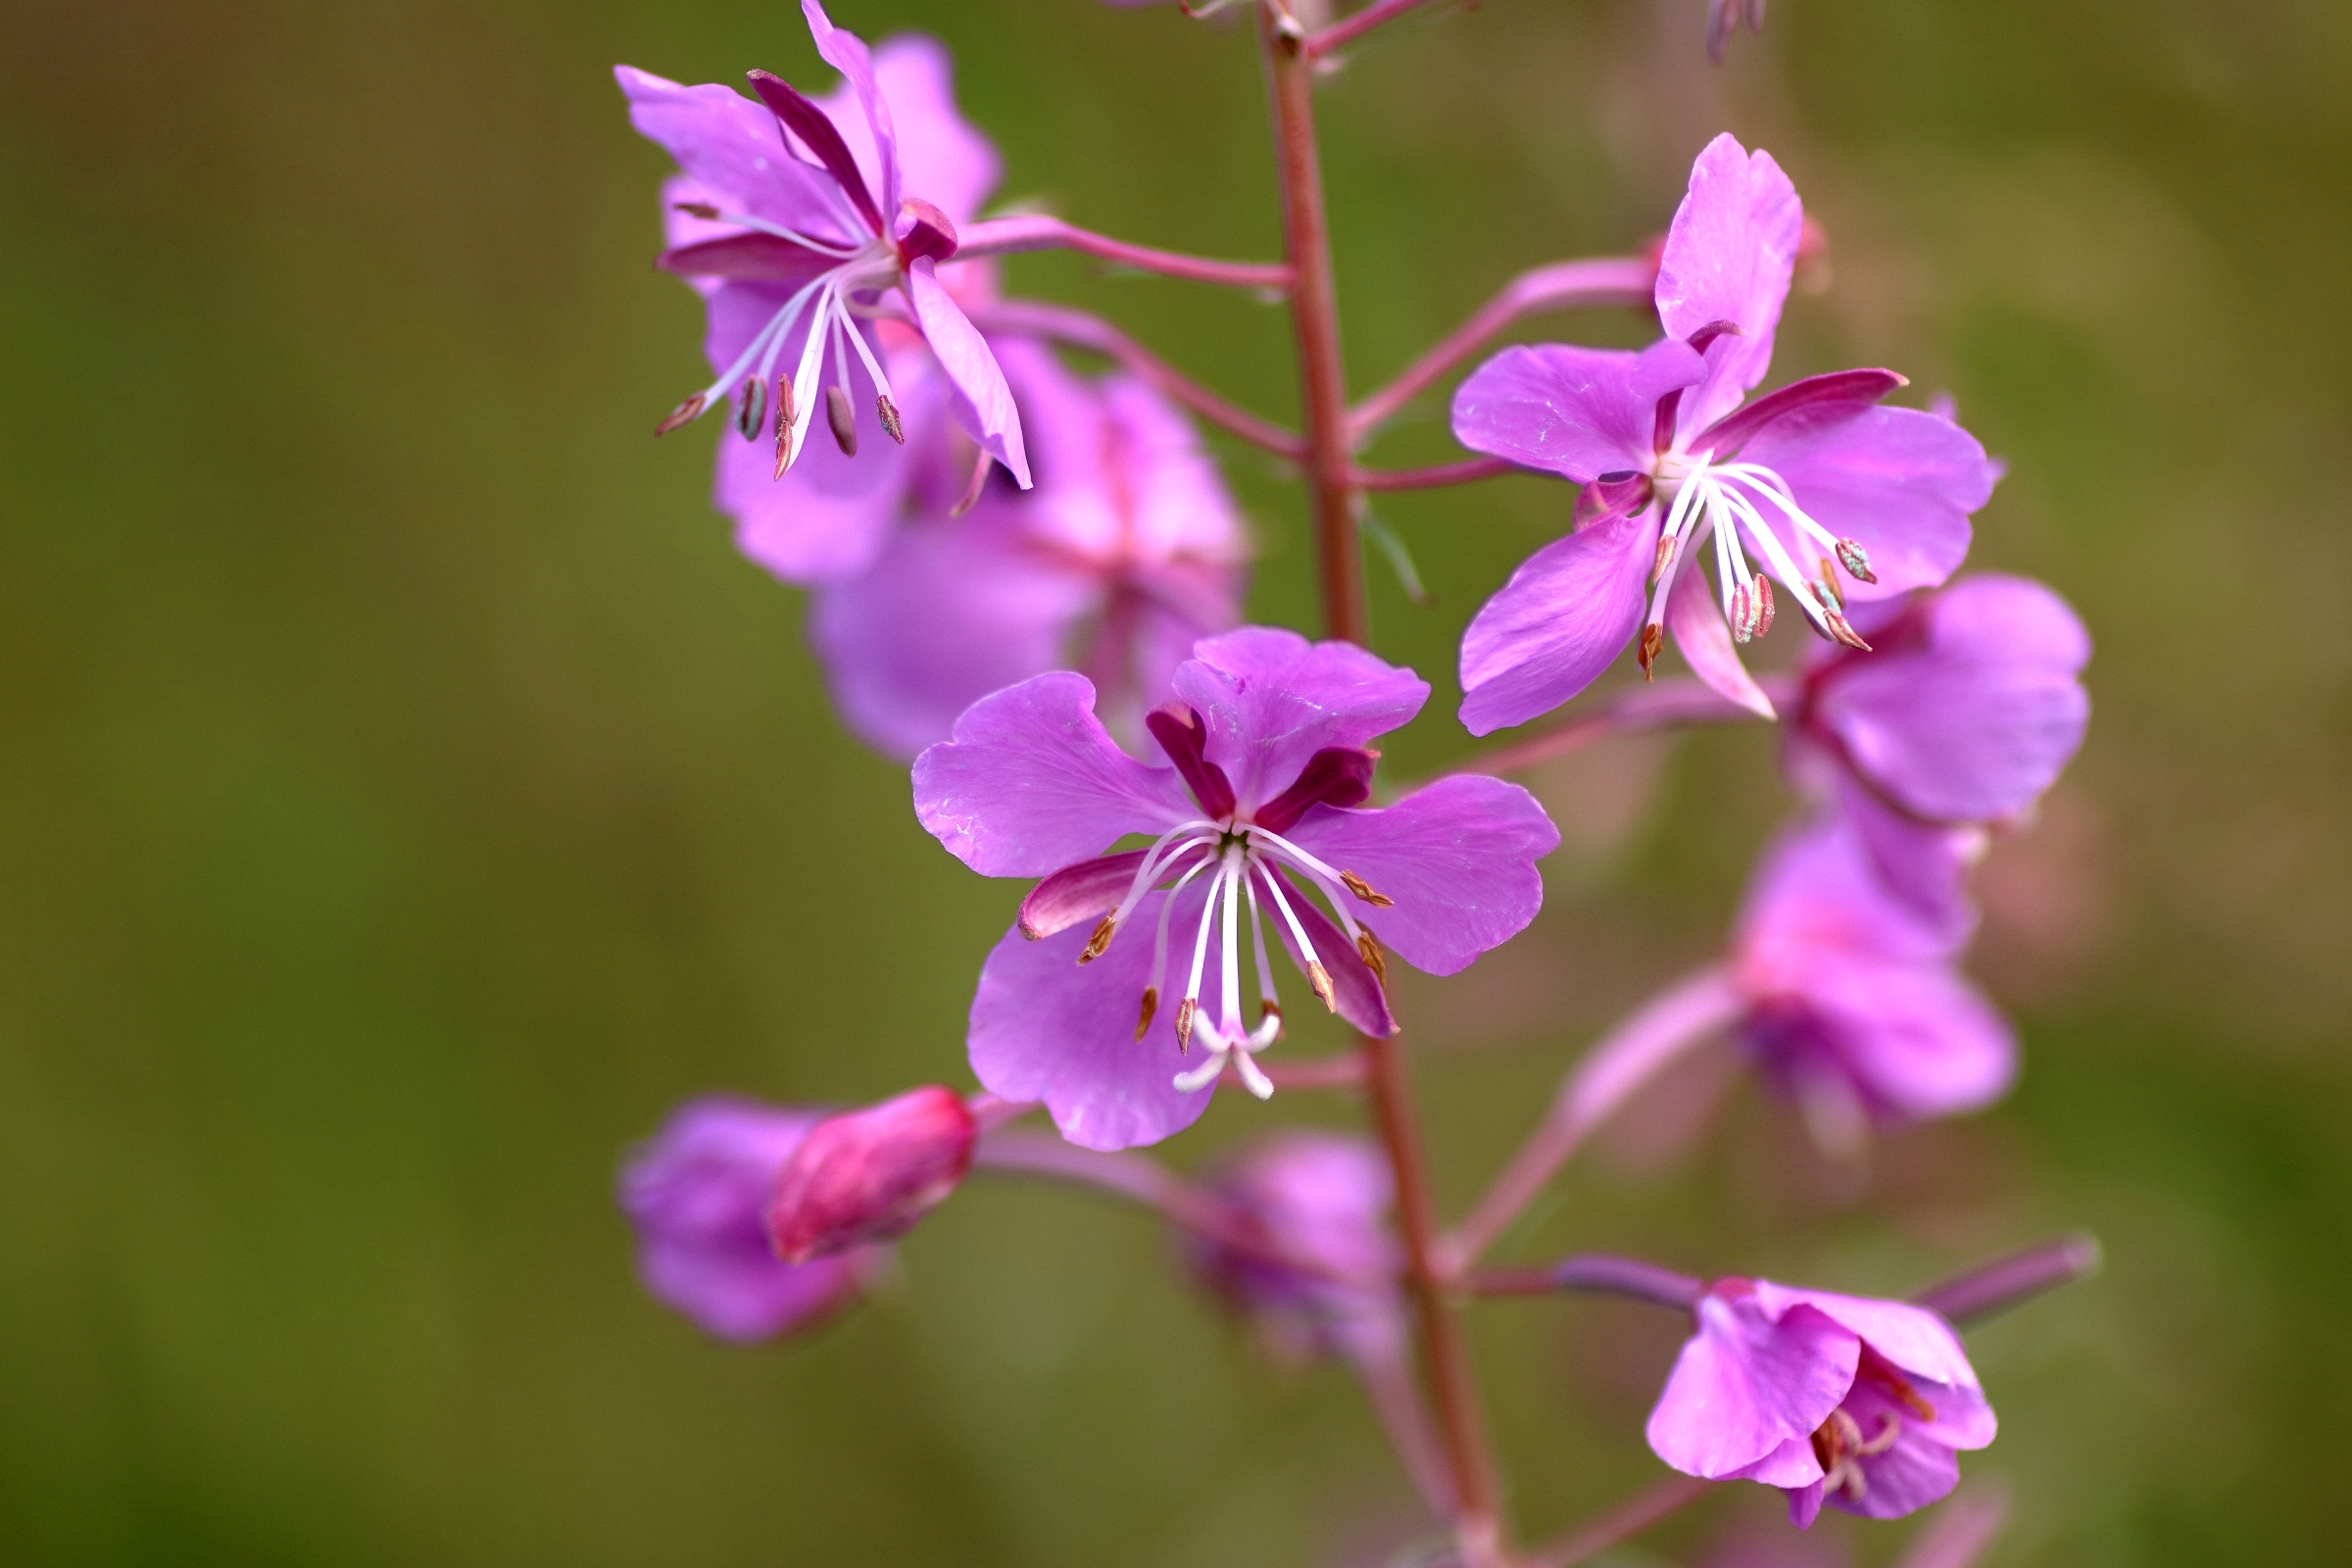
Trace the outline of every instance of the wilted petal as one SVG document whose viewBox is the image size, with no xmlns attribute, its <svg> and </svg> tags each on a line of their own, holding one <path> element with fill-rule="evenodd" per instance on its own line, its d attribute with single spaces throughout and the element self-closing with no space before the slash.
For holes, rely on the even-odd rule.
<svg viewBox="0 0 2352 1568">
<path fill-rule="evenodd" d="M 1790 1439 L 1807 1437 L 1835 1410 L 1853 1384 L 1861 1344 L 1854 1334 L 1821 1313 L 1801 1306 L 1776 1318 L 1751 1296 L 1725 1296 L 1717 1289 L 1700 1298 L 1697 1332 L 1686 1343 L 1646 1428 L 1650 1446 L 1666 1463 L 1689 1474 L 1719 1479 L 1762 1460 Z"/>
<path fill-rule="evenodd" d="M 906 270 L 906 287 L 924 337 L 946 375 L 949 409 L 960 428 L 1012 473 L 1023 490 L 1032 484 L 1018 414 L 1008 385 L 987 343 L 936 276 L 934 261 L 927 257 L 915 260 Z"/>
<path fill-rule="evenodd" d="M 1460 675 L 1465 695 L 1459 717 L 1472 734 L 1480 735 L 1538 716 L 1577 696 L 1616 659 L 1641 625 L 1646 605 L 1646 579 L 1656 551 L 1661 519 L 1654 508 L 1642 514 L 1604 519 L 1543 548 L 1521 564 L 1507 584 L 1479 610 L 1462 642 Z"/>
<path fill-rule="evenodd" d="M 1802 228 L 1802 207 L 1787 175 L 1767 152 L 1749 153 L 1728 132 L 1709 143 L 1694 163 L 1687 195 L 1669 228 L 1654 296 L 1661 322 L 1669 338 L 1684 341 L 1707 326 L 1729 321 L 1740 329 L 1717 337 L 1706 353 L 1706 370 L 1698 391 L 1686 393 L 1679 414 L 1683 430 L 1699 430 L 1736 407 L 1768 370 L 1777 324 L 1789 284 Z"/>
<path fill-rule="evenodd" d="M 1581 484 L 1612 471 L 1647 468 L 1655 450 L 1655 405 L 1660 396 L 1694 383 L 1704 371 L 1702 361 L 1687 345 L 1670 339 L 1639 353 L 1556 345 L 1522 346 L 1506 349 L 1484 364 L 1457 389 L 1451 410 L 1455 437 L 1470 449 L 1561 475 Z"/>
<path fill-rule="evenodd" d="M 1840 589 L 1850 600 L 1867 601 L 1940 583 L 1960 564 L 1972 539 L 1969 517 L 1989 498 L 1992 476 L 1982 446 L 1961 426 L 1914 409 L 1831 402 L 1800 409 L 1755 432 L 1740 457 L 1779 472 L 1805 512 L 1835 535 L 1855 540 L 1866 550 L 1878 580 L 1875 585 L 1840 577 Z"/>
<path fill-rule="evenodd" d="M 1337 641 L 1314 643 L 1289 630 L 1250 626 L 1200 641 L 1193 661 L 1179 667 L 1172 682 L 1176 695 L 1200 714 L 1206 726 L 1206 759 L 1223 769 L 1245 808 L 1263 803 L 1287 789 L 1318 750 L 1358 747 L 1409 721 L 1426 702 L 1430 687 L 1410 670 L 1389 664 L 1359 647 Z"/>
<path fill-rule="evenodd" d="M 1359 875 L 1393 906 L 1380 907 L 1348 894 L 1351 914 L 1374 929 L 1379 941 L 1416 968 L 1439 975 L 1454 974 L 1528 926 L 1542 906 L 1543 882 L 1535 862 L 1557 847 L 1560 835 L 1535 798 L 1517 785 L 1482 775 L 1454 775 L 1421 789 L 1391 807 L 1363 809 L 1317 808 L 1289 834 L 1293 840 L 1334 867 Z"/>
</svg>

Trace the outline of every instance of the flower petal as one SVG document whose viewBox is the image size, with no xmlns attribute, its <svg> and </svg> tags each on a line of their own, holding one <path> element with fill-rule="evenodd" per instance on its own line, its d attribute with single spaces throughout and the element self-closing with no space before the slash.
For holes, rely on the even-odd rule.
<svg viewBox="0 0 2352 1568">
<path fill-rule="evenodd" d="M 1490 776 L 1467 774 L 1445 778 L 1385 808 L 1315 808 L 1288 836 L 1337 869 L 1357 874 L 1393 905 L 1380 907 L 1348 894 L 1351 915 L 1375 929 L 1378 940 L 1417 968 L 1438 975 L 1453 974 L 1526 928 L 1543 906 L 1543 882 L 1535 862 L 1557 847 L 1560 835 L 1539 803 L 1523 788 Z"/>
<path fill-rule="evenodd" d="M 1455 438 L 1473 450 L 1556 473 L 1581 484 L 1612 471 L 1646 468 L 1654 458 L 1655 403 L 1665 394 L 1693 384 L 1703 372 L 1703 361 L 1686 345 L 1669 339 L 1639 353 L 1554 345 L 1509 347 L 1485 363 L 1457 389 L 1451 409 Z"/>
<path fill-rule="evenodd" d="M 1878 1354 L 1906 1374 L 1962 1389 L 1977 1391 L 1981 1386 L 1956 1334 L 1942 1318 L 1931 1309 L 1906 1302 L 1790 1287 L 1760 1279 L 1754 1282 L 1756 1303 L 1776 1322 L 1804 1307 L 1820 1313 L 1866 1341 Z"/>
<path fill-rule="evenodd" d="M 1883 1119 L 1915 1120 L 1976 1111 L 1999 1100 L 2015 1081 L 2018 1049 L 2007 1022 L 1964 978 L 1944 966 L 1833 959 L 1817 964 L 1805 990 L 1826 1043 L 1840 1059 L 1866 1103 Z"/>
<path fill-rule="evenodd" d="M 657 257 L 657 267 L 682 276 L 760 280 L 791 284 L 803 283 L 837 266 L 837 259 L 781 237 L 754 231 L 740 232 L 668 249 Z"/>
<path fill-rule="evenodd" d="M 1543 548 L 1519 566 L 1508 583 L 1482 607 L 1463 636 L 1459 673 L 1465 694 L 1460 719 L 1475 736 L 1526 721 L 1576 697 L 1616 659 L 1641 625 L 1646 604 L 1646 578 L 1656 551 L 1660 519 L 1655 508 L 1640 515 L 1606 518 Z"/>
<path fill-rule="evenodd" d="M 1032 486 L 1019 416 L 1008 385 L 986 341 L 936 277 L 934 261 L 924 256 L 906 268 L 906 288 L 922 332 L 946 375 L 949 407 L 958 426 L 1011 472 L 1024 491 Z"/>
<path fill-rule="evenodd" d="M 1034 677 L 978 701 L 955 722 L 952 741 L 928 748 L 913 764 L 913 787 L 918 820 L 960 859 L 984 875 L 1038 877 L 1098 854 L 1130 831 L 1156 835 L 1195 814 L 1172 768 L 1151 768 L 1118 750 L 1094 713 L 1095 686 L 1083 676 L 1059 670 Z"/>
<path fill-rule="evenodd" d="M 1699 1300 L 1697 1332 L 1686 1343 L 1646 1427 L 1649 1445 L 1667 1464 L 1686 1473 L 1708 1478 L 1722 1478 L 1763 1460 L 1790 1439 L 1808 1438 L 1851 1389 L 1861 1353 L 1858 1336 L 1825 1315 L 1801 1308 L 1782 1314 L 1769 1314 L 1755 1298 L 1708 1292 Z"/>
<path fill-rule="evenodd" d="M 930 201 L 959 225 L 975 217 L 1000 180 L 1003 162 L 990 139 L 961 116 L 955 98 L 952 58 L 938 40 L 919 34 L 900 34 L 884 40 L 871 51 L 871 73 L 894 124 L 905 194 Z M 860 165 L 878 186 L 884 182 L 872 136 L 862 114 L 849 113 L 855 87 L 846 80 L 841 88 L 817 101 L 830 115 Z"/>
<path fill-rule="evenodd" d="M 1312 643 L 1293 631 L 1261 627 L 1244 627 L 1198 643 L 1193 660 L 1178 668 L 1172 682 L 1176 695 L 1200 712 L 1207 727 L 1206 757 L 1224 771 L 1245 809 L 1266 802 L 1290 787 L 1317 751 L 1358 747 L 1409 721 L 1425 704 L 1431 688 L 1410 670 L 1388 664 L 1363 649 L 1339 641 Z"/>
<path fill-rule="evenodd" d="M 1747 671 L 1739 656 L 1730 629 L 1707 587 L 1703 572 L 1693 564 L 1686 564 L 1668 596 L 1667 622 L 1680 652 L 1698 678 L 1718 694 L 1768 720 L 1778 717 L 1773 704 Z"/>
<path fill-rule="evenodd" d="M 1740 407 L 1699 433 L 1691 442 L 1691 451 L 1710 453 L 1717 462 L 1734 460 L 1754 432 L 1796 410 L 1827 402 L 1872 406 L 1907 383 L 1902 376 L 1880 368 L 1823 373 L 1796 381 Z"/>
<path fill-rule="evenodd" d="M 765 71 L 754 71 L 748 74 L 755 92 L 775 118 L 814 155 L 817 162 L 831 174 L 871 231 L 878 235 L 884 232 L 883 217 L 847 143 L 826 112 L 789 83 Z"/>
<path fill-rule="evenodd" d="M 1694 163 L 1687 194 L 1668 231 L 1654 296 L 1661 322 L 1669 338 L 1683 340 L 1715 323 L 1729 321 L 1740 329 L 1717 337 L 1706 352 L 1706 373 L 1697 391 L 1685 393 L 1679 412 L 1680 429 L 1697 431 L 1732 411 L 1768 370 L 1777 324 L 1789 284 L 1802 228 L 1802 208 L 1791 183 L 1768 152 L 1749 153 L 1728 132 L 1708 144 Z"/>
<path fill-rule="evenodd" d="M 802 9 L 819 55 L 844 76 L 858 100 L 874 145 L 880 213 L 886 219 L 897 213 L 902 193 L 891 110 L 880 88 L 866 45 L 854 34 L 833 24 L 818 0 L 803 0 Z"/>
<path fill-rule="evenodd" d="M 1091 924 L 1111 911 L 1131 889 L 1149 852 L 1140 849 L 1093 858 L 1067 866 L 1042 879 L 1023 900 L 1015 927 L 1024 937 L 1036 941 L 1083 922 Z"/>
<path fill-rule="evenodd" d="M 829 176 L 787 152 L 772 115 L 762 106 L 723 83 L 685 86 L 632 67 L 618 66 L 614 74 L 629 103 L 631 122 L 640 133 L 664 148 L 684 172 L 728 207 L 822 238 L 850 238 L 836 215 Z"/>
<path fill-rule="evenodd" d="M 1863 602 L 1943 582 L 1964 559 L 1972 537 L 1969 516 L 1988 500 L 1993 476 L 1981 445 L 1958 424 L 1913 409 L 1828 402 L 1797 410 L 1758 430 L 1746 443 L 1740 459 L 1777 470 L 1805 512 L 1835 535 L 1855 540 L 1867 551 L 1878 581 L 1874 585 L 1840 579 L 1846 597 Z"/>
</svg>

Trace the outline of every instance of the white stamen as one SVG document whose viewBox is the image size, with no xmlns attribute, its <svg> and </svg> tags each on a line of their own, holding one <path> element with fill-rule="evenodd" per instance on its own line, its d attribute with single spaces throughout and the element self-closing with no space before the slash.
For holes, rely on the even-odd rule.
<svg viewBox="0 0 2352 1568">
<path fill-rule="evenodd" d="M 1236 1038 L 1248 1032 L 1241 1021 L 1240 968 L 1238 948 L 1240 884 L 1246 872 L 1246 855 L 1237 844 L 1224 852 L 1221 868 L 1223 885 L 1220 1018 L 1220 1033 L 1228 1039 Z"/>
<path fill-rule="evenodd" d="M 1164 990 L 1170 925 L 1178 896 L 1186 885 L 1214 862 L 1205 857 L 1186 871 L 1169 891 L 1155 925 L 1152 965 L 1147 989 L 1156 995 Z"/>
</svg>

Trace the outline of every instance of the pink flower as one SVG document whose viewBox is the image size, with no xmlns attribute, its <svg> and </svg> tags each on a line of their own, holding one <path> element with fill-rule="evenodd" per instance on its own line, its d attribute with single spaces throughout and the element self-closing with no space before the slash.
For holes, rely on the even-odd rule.
<svg viewBox="0 0 2352 1568">
<path fill-rule="evenodd" d="M 1946 1495 L 1958 1481 L 1957 1450 L 1984 1447 L 1995 1437 L 1996 1421 L 1958 1339 L 1941 1319 L 1926 1308 L 1734 1278 L 1711 1285 L 1695 1307 L 1696 1331 L 1682 1350 L 1647 1427 L 1648 1443 L 1666 1463 L 1686 1473 L 1711 1479 L 1749 1479 L 1784 1489 L 1793 1524 L 1809 1527 L 1826 1500 L 1848 1512 L 1879 1518 L 1900 1517 Z"/>
<path fill-rule="evenodd" d="M 1102 1151 L 1154 1142 L 1197 1120 L 1227 1064 L 1261 1097 L 1272 1089 L 1250 1058 L 1279 1038 L 1283 1020 L 1264 936 L 1267 925 L 1323 1003 L 1368 1033 L 1392 1031 L 1382 981 L 1388 952 L 1426 971 L 1449 975 L 1525 927 L 1542 903 L 1536 859 L 1557 846 L 1556 830 L 1525 790 L 1488 777 L 1453 776 L 1383 808 L 1364 808 L 1376 756 L 1365 743 L 1412 718 L 1427 699 L 1427 683 L 1353 647 L 1252 626 L 1202 641 L 1170 681 L 1176 700 L 1148 715 L 1148 729 L 1170 765 L 1152 766 L 1120 751 L 1098 718 L 1094 684 L 1074 672 L 1043 674 L 977 702 L 913 767 L 917 817 L 955 855 L 985 875 L 1042 877 L 984 967 L 970 1021 L 969 1055 L 984 1087 L 1010 1101 L 1043 1101 L 1070 1141 Z M 1245 903 L 1259 994 L 1254 1019 L 1244 1012 L 1239 943 Z M 1148 848 L 1104 853 L 1129 834 L 1151 840 Z M 1173 1007 L 1160 1006 L 1180 972 L 1186 976 Z M 1213 1019 L 1201 1007 L 1204 983 L 1217 1004 Z"/>
<path fill-rule="evenodd" d="M 832 25 L 817 0 L 802 0 L 819 53 L 847 78 L 842 89 L 820 104 L 763 71 L 751 74 L 758 103 L 716 83 L 688 88 L 626 66 L 615 70 L 638 129 L 672 153 L 685 176 L 665 186 L 671 242 L 660 265 L 695 280 L 710 302 L 709 356 L 718 374 L 662 422 L 666 431 L 733 396 L 747 441 L 773 426 L 772 481 L 800 461 L 820 404 L 842 463 L 818 462 L 800 493 L 774 504 L 814 513 L 805 528 L 782 522 L 784 540 L 746 539 L 751 552 L 784 574 L 809 578 L 857 568 L 880 546 L 883 525 L 868 514 L 874 495 L 899 481 L 895 464 L 847 461 L 879 434 L 903 442 L 906 416 L 929 417 L 930 406 L 899 406 L 874 328 L 896 294 L 894 318 L 909 322 L 938 368 L 937 407 L 1026 488 L 1030 480 L 1018 417 L 998 362 L 937 272 L 955 253 L 956 215 L 968 218 L 996 179 L 996 154 L 955 115 L 944 52 L 926 39 L 896 40 L 876 61 L 857 37 Z M 722 454 L 721 499 L 753 534 L 768 510 L 744 497 L 749 457 Z M 902 147 L 892 110 L 906 111 L 912 135 Z M 861 379 L 872 398 L 851 390 Z"/>
<path fill-rule="evenodd" d="M 1654 300 L 1668 337 L 1641 353 L 1551 345 L 1509 348 L 1479 368 L 1456 392 L 1454 433 L 1472 449 L 1559 474 L 1581 485 L 1573 533 L 1533 555 L 1475 617 L 1462 643 L 1463 723 L 1480 735 L 1536 716 L 1579 694 L 1635 638 L 1646 672 L 1670 628 L 1694 672 L 1724 696 L 1772 717 L 1772 705 L 1742 667 L 1735 646 L 1766 633 L 1775 615 L 1775 581 L 1821 634 L 1853 649 L 1866 647 L 1845 607 L 1943 581 L 1970 544 L 1969 515 L 1988 499 L 1993 473 L 1980 445 L 1949 418 L 1879 404 L 1903 378 L 1876 368 L 1810 377 L 1743 406 L 1744 395 L 1764 378 L 1804 224 L 1795 190 L 1773 160 L 1722 135 L 1700 154 L 1664 247 Z M 1698 557 L 1712 541 L 1721 612 L 1712 608 Z"/>
<path fill-rule="evenodd" d="M 1768 1079 L 1797 1102 L 1823 1147 L 1841 1152 L 1856 1147 L 1868 1125 L 1961 1113 L 1986 1105 L 2007 1091 L 2016 1071 L 2016 1046 L 2007 1024 L 1953 966 L 1968 934 L 1967 922 L 1927 915 L 1886 889 L 1851 819 L 1831 811 L 1782 837 L 1759 865 L 1734 939 L 1732 978 L 1747 1003 L 1737 1035 Z"/>
<path fill-rule="evenodd" d="M 1113 734 L 1141 744 L 1144 711 L 1167 697 L 1169 678 L 1200 637 L 1230 628 L 1238 618 L 1247 546 L 1237 508 L 1184 415 L 1145 383 L 1125 374 L 1091 381 L 1072 374 L 1046 347 L 1015 338 L 998 348 L 1029 433 L 1037 487 L 1023 494 L 993 486 L 969 515 L 951 521 L 944 502 L 900 528 L 870 570 L 821 588 L 812 602 L 811 633 L 844 721 L 877 750 L 908 758 L 947 737 L 957 713 L 992 691 L 1054 668 L 1078 668 L 1094 680 Z"/>
<path fill-rule="evenodd" d="M 956 1190 L 969 1169 L 979 1128 L 961 1097 L 944 1087 L 927 1086 L 862 1109 L 827 1117 L 810 1130 L 776 1178 L 765 1209 L 768 1237 L 776 1256 L 795 1264 L 904 1235 Z"/>
<path fill-rule="evenodd" d="M 715 1337 L 740 1342 L 760 1341 L 806 1330 L 825 1320 L 854 1298 L 876 1255 L 868 1249 L 797 1265 L 779 1260 L 771 1250 L 763 1218 L 771 1187 L 823 1113 L 710 1097 L 681 1105 L 654 1138 L 634 1152 L 620 1178 L 619 1203 L 638 1234 L 638 1269 L 648 1292 Z"/>
<path fill-rule="evenodd" d="M 1200 1238 L 1193 1244 L 1192 1260 L 1202 1280 L 1254 1327 L 1277 1356 L 1294 1361 L 1328 1352 L 1366 1366 L 1394 1360 L 1402 1350 L 1403 1317 L 1396 1281 L 1399 1250 L 1385 1219 L 1394 1194 L 1390 1166 L 1378 1147 L 1360 1138 L 1296 1129 L 1258 1140 L 1220 1165 L 1211 1184 L 1238 1217 L 1285 1255 L 1301 1258 L 1323 1271 L 1311 1273 L 1223 1242 Z"/>
</svg>

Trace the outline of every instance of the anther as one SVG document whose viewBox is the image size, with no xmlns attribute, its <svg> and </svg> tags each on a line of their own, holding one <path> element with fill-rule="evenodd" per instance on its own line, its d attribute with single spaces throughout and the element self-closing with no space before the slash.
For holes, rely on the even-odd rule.
<svg viewBox="0 0 2352 1568">
<path fill-rule="evenodd" d="M 1747 644 L 1754 636 L 1755 607 L 1755 596 L 1749 584 L 1741 583 L 1735 586 L 1731 607 L 1731 629 L 1737 643 Z"/>
<path fill-rule="evenodd" d="M 788 375 L 778 374 L 776 386 L 776 426 L 774 478 L 780 480 L 790 466 L 792 431 L 796 422 L 797 409 L 794 387 Z"/>
<path fill-rule="evenodd" d="M 1370 884 L 1354 872 L 1343 869 L 1340 874 L 1343 882 L 1357 899 L 1376 907 L 1393 907 L 1395 901 L 1372 888 Z"/>
<path fill-rule="evenodd" d="M 1856 540 L 1840 537 L 1836 543 L 1838 559 L 1851 576 L 1864 583 L 1876 584 L 1877 579 L 1866 551 Z"/>
<path fill-rule="evenodd" d="M 1104 916 L 1092 933 L 1077 961 L 1082 965 L 1090 962 L 1101 956 L 1107 948 L 1116 930 L 1116 923 L 1112 917 Z"/>
<path fill-rule="evenodd" d="M 1307 970 L 1310 985 L 1318 999 L 1322 1001 L 1327 1009 L 1336 1013 L 1336 999 L 1332 981 L 1328 972 L 1318 960 L 1309 963 Z"/>
<path fill-rule="evenodd" d="M 1180 1002 L 1175 1020 L 1175 1029 L 1180 1054 L 1187 1054 L 1197 1015 L 1199 1004 L 1196 998 L 1187 997 Z"/>
<path fill-rule="evenodd" d="M 737 429 L 742 438 L 747 441 L 756 440 L 760 430 L 765 408 L 765 387 L 762 381 L 756 377 L 745 381 L 737 413 Z"/>
<path fill-rule="evenodd" d="M 1638 659 L 1645 679 L 1652 679 L 1652 664 L 1662 650 L 1663 640 L 1662 625 L 1652 620 L 1642 626 L 1638 651 Z"/>
<path fill-rule="evenodd" d="M 699 201 L 674 203 L 674 210 L 707 221 L 716 220 L 720 218 L 719 210 L 710 204 Z"/>
<path fill-rule="evenodd" d="M 1870 645 L 1856 633 L 1844 615 L 1836 610 L 1826 610 L 1824 618 L 1833 638 L 1842 645 L 1859 652 L 1871 652 Z"/>
<path fill-rule="evenodd" d="M 906 439 L 900 414 L 896 406 L 887 395 L 877 395 L 877 415 L 884 430 L 897 444 L 905 445 Z"/>
<path fill-rule="evenodd" d="M 697 392 L 680 404 L 656 426 L 656 436 L 663 435 L 690 422 L 700 416 L 707 405 L 706 393 Z"/>
<path fill-rule="evenodd" d="M 838 447 L 845 457 L 855 457 L 858 449 L 858 439 L 855 422 L 854 407 L 845 389 L 837 383 L 825 388 L 825 401 L 827 421 Z"/>
<path fill-rule="evenodd" d="M 1134 1037 L 1137 1044 L 1143 1040 L 1155 1014 L 1157 1003 L 1156 988 L 1147 987 L 1142 997 L 1139 1018 Z"/>
<path fill-rule="evenodd" d="M 1658 544 L 1647 585 L 1653 588 L 1660 582 L 1673 561 L 1679 547 L 1680 535 L 1671 533 L 1662 535 Z"/>
<path fill-rule="evenodd" d="M 1820 572 L 1818 587 L 1827 606 L 1841 609 L 1844 603 L 1844 598 L 1837 583 L 1835 572 L 1829 557 L 1817 557 Z"/>
<path fill-rule="evenodd" d="M 1276 1000 L 1269 998 L 1261 1000 L 1261 1008 L 1259 1018 L 1261 1024 L 1269 1018 L 1280 1020 L 1284 1017 L 1282 1008 Z"/>
<path fill-rule="evenodd" d="M 1754 636 L 1759 639 L 1768 634 L 1772 626 L 1776 611 L 1774 595 L 1770 580 L 1760 575 L 1755 580 L 1758 601 L 1757 621 Z"/>
<path fill-rule="evenodd" d="M 1357 940 L 1357 947 L 1359 954 L 1385 991 L 1386 979 L 1385 956 L 1369 928 L 1360 928 Z"/>
</svg>

